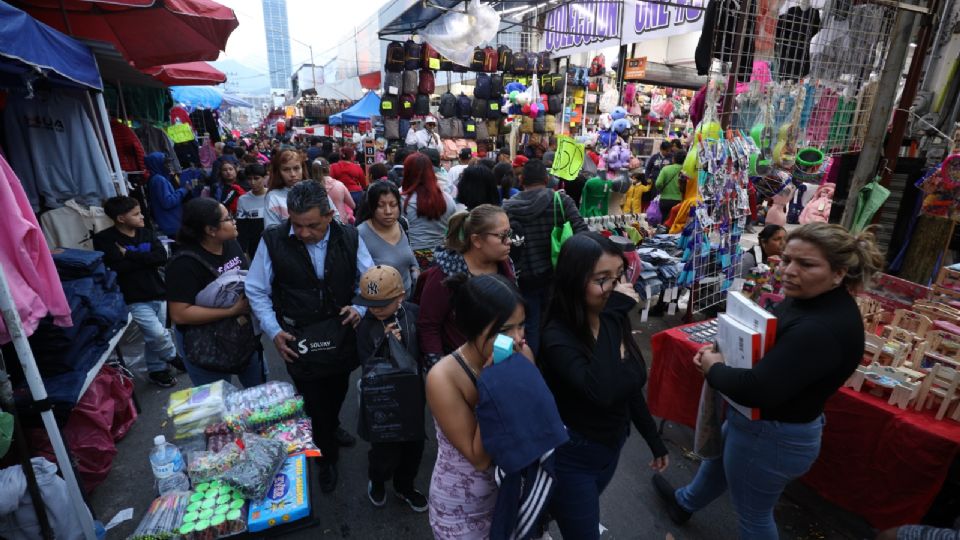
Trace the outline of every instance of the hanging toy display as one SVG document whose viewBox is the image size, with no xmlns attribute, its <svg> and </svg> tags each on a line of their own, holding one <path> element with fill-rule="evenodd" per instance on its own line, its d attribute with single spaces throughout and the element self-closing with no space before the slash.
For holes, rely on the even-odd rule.
<svg viewBox="0 0 960 540">
<path fill-rule="evenodd" d="M 802 148 L 797 154 L 793 174 L 794 183 L 801 182 L 819 184 L 824 174 L 825 154 L 820 150 L 813 147 Z"/>
<path fill-rule="evenodd" d="M 960 154 L 953 154 L 945 159 L 939 166 L 922 178 L 916 184 L 925 194 L 920 211 L 927 216 L 945 217 L 955 220 L 960 220 Z"/>
</svg>

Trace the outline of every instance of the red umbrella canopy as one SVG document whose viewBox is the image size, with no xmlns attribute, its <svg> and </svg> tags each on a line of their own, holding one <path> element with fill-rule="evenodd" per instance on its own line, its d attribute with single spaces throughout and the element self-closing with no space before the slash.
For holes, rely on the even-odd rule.
<svg viewBox="0 0 960 540">
<path fill-rule="evenodd" d="M 198 86 L 211 85 L 226 82 L 226 75 L 206 62 L 189 62 L 177 64 L 169 64 L 140 70 L 169 86 Z"/>
<path fill-rule="evenodd" d="M 228 37 L 239 24 L 233 10 L 211 0 L 13 0 L 13 4 L 46 24 L 75 37 L 113 43 L 124 56 L 138 68 L 205 60 L 216 60 L 226 45 Z"/>
</svg>

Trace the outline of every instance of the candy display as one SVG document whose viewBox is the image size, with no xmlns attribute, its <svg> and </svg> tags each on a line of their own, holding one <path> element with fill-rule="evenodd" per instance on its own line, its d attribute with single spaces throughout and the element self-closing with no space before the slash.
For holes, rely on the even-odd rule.
<svg viewBox="0 0 960 540">
<path fill-rule="evenodd" d="M 287 458 L 283 464 L 282 469 L 275 474 L 264 497 L 251 502 L 249 509 L 248 527 L 251 532 L 258 532 L 263 530 L 307 517 L 310 513 L 309 492 L 309 486 L 305 455 L 300 454 Z"/>
<path fill-rule="evenodd" d="M 310 418 L 300 418 L 298 419 L 292 419 L 276 424 L 270 426 L 260 432 L 263 437 L 282 442 L 286 445 L 286 450 L 288 454 L 293 454 L 303 452 L 309 457 L 318 457 L 321 455 L 319 450 L 313 442 L 312 425 Z"/>
<path fill-rule="evenodd" d="M 167 414 L 173 421 L 176 430 L 175 439 L 183 439 L 202 434 L 206 426 L 221 421 L 226 410 L 225 398 L 237 390 L 233 386 L 223 381 L 218 381 L 210 384 L 178 391 L 171 394 L 167 410 Z"/>
<path fill-rule="evenodd" d="M 153 501 L 138 526 L 128 540 L 163 540 L 176 538 L 179 526 L 185 514 L 191 496 L 190 492 L 177 492 L 165 494 Z"/>
<path fill-rule="evenodd" d="M 297 397 L 293 386 L 289 383 L 272 381 L 265 384 L 253 387 L 231 394 L 226 401 L 227 411 L 225 417 L 226 422 L 229 427 L 237 431 L 258 431 L 271 425 L 285 420 L 302 416 L 303 406 L 302 398 Z"/>
<path fill-rule="evenodd" d="M 207 441 L 206 448 L 208 452 L 218 452 L 229 443 L 234 441 L 238 434 L 232 430 L 225 422 L 221 422 L 205 427 L 204 432 Z"/>
<path fill-rule="evenodd" d="M 188 475 L 193 485 L 213 480 L 218 478 L 240 461 L 243 453 L 241 449 L 233 440 L 217 451 L 196 451 L 188 453 Z"/>
<path fill-rule="evenodd" d="M 184 540 L 215 540 L 247 531 L 245 516 L 246 503 L 242 495 L 232 488 L 217 481 L 207 483 L 201 483 L 196 486 L 196 492 L 191 495 L 191 502 L 179 528 L 179 533 Z M 191 510 L 192 505 L 197 505 L 197 509 Z"/>
<path fill-rule="evenodd" d="M 234 488 L 246 498 L 252 500 L 260 499 L 265 495 L 270 485 L 270 479 L 274 477 L 287 457 L 286 446 L 283 442 L 263 438 L 249 433 L 243 435 L 242 440 L 237 441 L 242 443 L 242 454 L 240 459 L 230 468 L 220 476 L 220 480 L 225 484 Z M 224 449 L 230 449 L 229 445 Z"/>
</svg>

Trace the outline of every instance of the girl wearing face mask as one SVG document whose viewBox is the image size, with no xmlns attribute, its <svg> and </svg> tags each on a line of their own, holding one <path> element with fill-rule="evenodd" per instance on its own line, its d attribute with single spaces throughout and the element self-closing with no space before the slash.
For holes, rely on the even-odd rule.
<svg viewBox="0 0 960 540">
<path fill-rule="evenodd" d="M 575 234 L 563 244 L 554 277 L 551 298 L 546 314 L 538 357 L 545 380 L 553 394 L 570 440 L 555 451 L 556 490 L 550 504 L 550 513 L 556 520 L 564 538 L 599 539 L 600 496 L 611 480 L 632 422 L 646 442 L 653 456 L 650 467 L 660 472 L 668 466 L 667 450 L 647 407 L 642 391 L 646 381 L 646 367 L 640 350 L 633 338 L 628 315 L 637 305 L 638 297 L 631 284 L 623 279 L 627 263 L 621 249 L 609 239 L 595 232 Z"/>
<path fill-rule="evenodd" d="M 413 285 L 419 273 L 419 268 L 405 231 L 400 222 L 400 191 L 393 182 L 374 182 L 367 190 L 363 207 L 366 215 L 361 214 L 357 217 L 363 221 L 357 228 L 375 264 L 393 267 L 400 273 L 405 291 L 411 296 L 413 289 Z"/>
<path fill-rule="evenodd" d="M 420 334 L 421 349 L 428 365 L 463 344 L 465 338 L 456 325 L 454 311 L 450 302 L 452 291 L 445 285 L 445 280 L 458 274 L 466 274 L 471 277 L 488 274 L 499 274 L 515 283 L 515 275 L 509 257 L 512 241 L 512 233 L 508 217 L 502 208 L 484 203 L 469 212 L 462 212 L 451 216 L 444 248 L 438 249 L 435 256 L 435 265 L 426 270 L 424 275 L 418 323 Z"/>
<path fill-rule="evenodd" d="M 520 294 L 511 281 L 495 273 L 471 277 L 461 273 L 446 282 L 453 291 L 452 304 L 458 315 L 456 324 L 462 343 L 439 361 L 428 373 L 426 384 L 427 400 L 435 419 L 438 447 L 429 493 L 429 519 L 436 539 L 488 539 L 498 492 L 490 457 L 484 450 L 474 410 L 479 398 L 476 381 L 482 370 L 492 364 L 493 343 L 498 333 L 513 338 L 517 350 L 532 356 L 524 342 L 524 310 Z"/>
<path fill-rule="evenodd" d="M 653 477 L 658 494 L 664 499 L 670 518 L 680 525 L 728 489 L 739 519 L 740 538 L 778 539 L 778 532 L 772 511 L 786 485 L 807 472 L 819 454 L 825 402 L 853 372 L 862 359 L 864 348 L 862 319 L 853 296 L 885 262 L 869 230 L 854 236 L 837 224 L 816 223 L 801 226 L 787 235 L 781 266 L 785 300 L 773 310 L 778 319 L 776 343 L 751 370 L 724 365 L 724 355 L 706 346 L 692 359 L 712 387 L 739 404 L 760 410 L 761 419 L 752 421 L 730 407 L 723 428 L 722 456 L 702 462 L 693 482 L 675 491 L 662 475 Z"/>
</svg>

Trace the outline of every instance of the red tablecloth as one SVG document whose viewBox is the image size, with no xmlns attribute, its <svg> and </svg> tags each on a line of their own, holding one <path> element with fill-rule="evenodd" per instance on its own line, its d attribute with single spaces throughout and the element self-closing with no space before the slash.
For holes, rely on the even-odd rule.
<svg viewBox="0 0 960 540">
<path fill-rule="evenodd" d="M 900 409 L 875 396 L 843 388 L 828 400 L 825 409 L 826 422 L 820 456 L 811 470 L 802 480 L 827 500 L 863 517 L 873 526 L 881 529 L 921 521 L 937 495 L 960 448 L 960 424 L 949 419 L 935 421 L 932 412 L 922 413 Z M 691 427 L 695 427 L 699 396 L 704 379 L 690 361 L 701 345 L 690 341 L 679 327 L 653 335 L 650 381 L 648 385 L 648 405 L 653 415 Z"/>
</svg>

